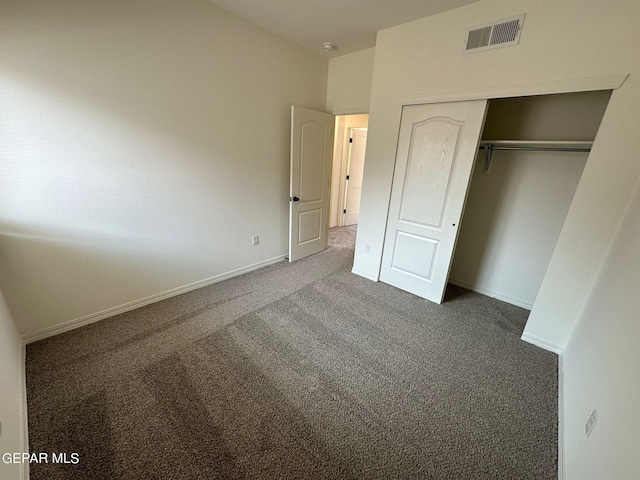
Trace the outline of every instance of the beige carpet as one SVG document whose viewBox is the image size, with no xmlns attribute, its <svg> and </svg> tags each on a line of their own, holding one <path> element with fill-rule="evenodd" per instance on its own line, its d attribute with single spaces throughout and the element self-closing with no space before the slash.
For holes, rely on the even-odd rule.
<svg viewBox="0 0 640 480">
<path fill-rule="evenodd" d="M 449 287 L 444 305 L 438 306 L 384 284 L 371 282 L 350 273 L 355 233 L 354 228 L 333 229 L 329 250 L 292 264 L 281 263 L 27 346 L 27 375 L 30 451 L 76 453 L 81 457 L 78 465 L 32 464 L 31 479 L 385 479 L 556 479 L 557 463 L 557 357 L 519 340 L 528 311 L 455 287 Z"/>
</svg>

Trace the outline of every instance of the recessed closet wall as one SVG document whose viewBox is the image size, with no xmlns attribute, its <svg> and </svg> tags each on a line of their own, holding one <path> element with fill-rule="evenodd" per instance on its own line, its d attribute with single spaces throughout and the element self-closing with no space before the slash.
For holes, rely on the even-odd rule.
<svg viewBox="0 0 640 480">
<path fill-rule="evenodd" d="M 485 173 L 486 150 L 481 150 L 477 157 L 449 279 L 451 283 L 530 309 L 534 302 L 588 157 L 588 153 L 535 151 L 493 151 L 490 169 Z M 490 102 L 481 140 L 566 141 L 593 141 L 610 97 L 610 91 L 591 92 L 498 99 Z"/>
</svg>

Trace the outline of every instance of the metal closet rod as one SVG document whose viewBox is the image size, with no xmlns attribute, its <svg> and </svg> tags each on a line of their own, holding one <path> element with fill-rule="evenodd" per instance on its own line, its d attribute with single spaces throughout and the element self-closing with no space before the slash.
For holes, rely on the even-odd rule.
<svg viewBox="0 0 640 480">
<path fill-rule="evenodd" d="M 479 146 L 480 149 L 485 149 L 490 151 L 497 150 L 513 150 L 536 151 L 550 151 L 573 152 L 590 152 L 590 147 L 584 147 L 580 148 L 576 147 L 558 147 L 516 146 L 501 146 L 489 144 Z"/>
<path fill-rule="evenodd" d="M 491 142 L 487 142 L 479 146 L 479 149 L 487 150 L 487 156 L 485 161 L 484 174 L 488 173 L 491 164 L 493 151 L 497 150 L 538 151 L 569 152 L 589 153 L 591 149 L 588 145 L 574 147 L 564 146 L 555 146 L 547 144 L 547 147 L 543 144 L 539 145 L 531 145 L 531 142 L 524 142 L 523 140 L 524 145 L 497 145 Z M 572 143 L 570 142 L 557 142 L 560 143 Z M 586 142 L 579 142 L 583 144 Z"/>
</svg>

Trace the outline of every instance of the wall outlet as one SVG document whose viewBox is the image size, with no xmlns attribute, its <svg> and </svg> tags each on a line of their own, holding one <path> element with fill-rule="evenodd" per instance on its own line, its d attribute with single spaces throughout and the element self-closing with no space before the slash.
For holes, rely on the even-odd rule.
<svg viewBox="0 0 640 480">
<path fill-rule="evenodd" d="M 369 243 L 365 243 L 364 249 L 365 253 L 370 253 L 370 245 Z"/>
<path fill-rule="evenodd" d="M 254 235 L 253 237 L 252 235 L 252 245 L 254 246 L 259 244 L 259 237 L 258 235 Z"/>
<path fill-rule="evenodd" d="M 590 416 L 585 425 L 585 433 L 587 437 L 589 437 L 594 428 L 597 421 L 597 409 L 594 409 Z"/>
</svg>

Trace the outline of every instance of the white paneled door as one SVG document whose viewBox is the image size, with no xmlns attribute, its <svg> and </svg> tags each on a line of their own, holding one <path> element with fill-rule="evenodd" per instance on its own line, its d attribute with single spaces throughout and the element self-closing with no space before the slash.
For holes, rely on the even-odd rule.
<svg viewBox="0 0 640 480">
<path fill-rule="evenodd" d="M 327 245 L 332 153 L 333 145 L 334 117 L 328 114 L 299 107 L 292 106 L 290 176 L 289 262 L 291 262 L 324 250 Z"/>
<path fill-rule="evenodd" d="M 384 247 L 380 280 L 434 302 L 441 303 L 443 299 L 472 171 L 486 114 L 487 100 L 404 106 L 402 113 L 395 168 Z"/>
</svg>

